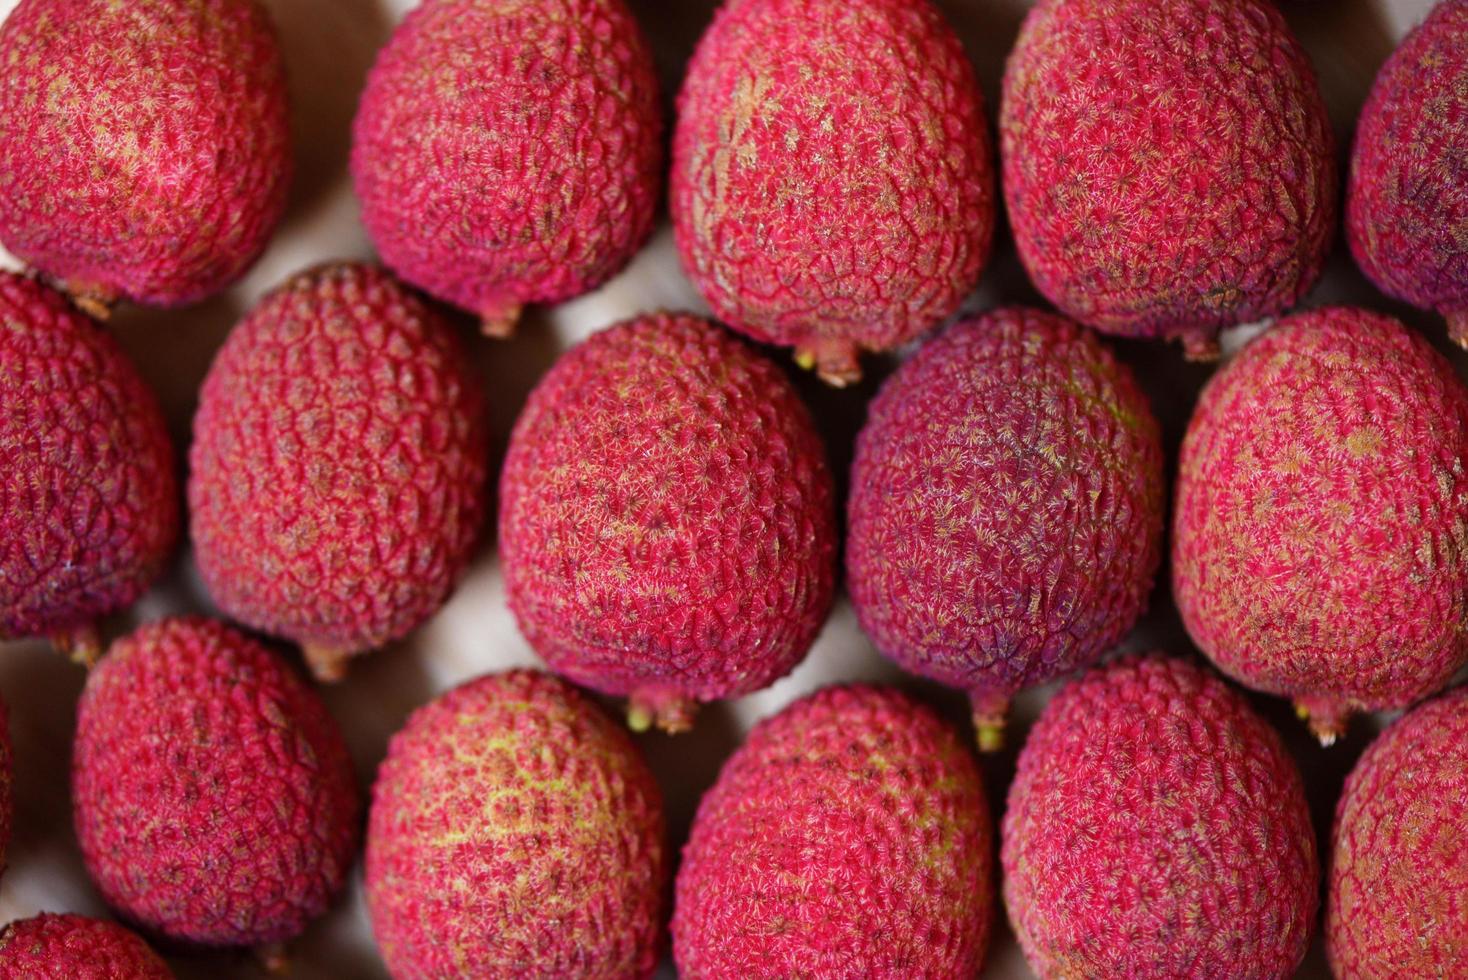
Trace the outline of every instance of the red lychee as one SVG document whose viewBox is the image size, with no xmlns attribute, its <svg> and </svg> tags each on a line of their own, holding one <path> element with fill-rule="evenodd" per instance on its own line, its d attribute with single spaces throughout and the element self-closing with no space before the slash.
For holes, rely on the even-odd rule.
<svg viewBox="0 0 1468 980">
<path fill-rule="evenodd" d="M 513 431 L 501 480 L 500 539 L 508 600 L 525 637 L 553 669 L 588 687 L 633 699 L 629 719 L 637 729 L 656 723 L 670 732 L 689 727 L 694 703 L 749 694 L 783 676 L 804 656 L 826 619 L 834 592 L 835 525 L 832 483 L 819 435 L 796 391 L 775 365 L 726 332 L 694 316 L 662 314 L 641 317 L 599 332 L 563 356 L 533 391 Z"/>
<path fill-rule="evenodd" d="M 925 332 L 955 311 L 975 285 L 988 257 L 995 215 L 992 149 L 979 89 L 961 43 L 929 0 L 727 0 L 696 48 L 681 94 L 673 149 L 671 209 L 683 265 L 719 319 L 756 340 L 795 347 L 797 360 L 837 385 L 860 378 L 859 350 L 889 350 Z"/>
<path fill-rule="evenodd" d="M 261 301 L 232 332 L 208 373 L 194 425 L 189 492 L 191 527 L 200 571 L 211 596 L 231 618 L 302 644 L 318 677 L 340 678 L 348 656 L 405 636 L 439 608 L 468 565 L 483 519 L 488 446 L 479 385 L 451 328 L 435 312 L 378 267 L 338 263 L 299 274 Z"/>
<path fill-rule="evenodd" d="M 154 396 L 115 342 L 52 290 L 31 279 L 0 272 L 0 637 L 47 636 L 85 660 L 99 652 L 94 620 L 132 604 L 164 568 L 178 534 L 178 507 L 174 457 L 162 413 Z"/>
</svg>

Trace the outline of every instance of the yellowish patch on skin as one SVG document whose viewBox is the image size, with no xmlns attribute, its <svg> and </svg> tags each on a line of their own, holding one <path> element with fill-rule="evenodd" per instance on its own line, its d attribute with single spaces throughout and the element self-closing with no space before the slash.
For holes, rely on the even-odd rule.
<svg viewBox="0 0 1468 980">
<path fill-rule="evenodd" d="M 1364 426 L 1353 431 L 1344 441 L 1345 448 L 1353 457 L 1360 458 L 1378 453 L 1384 444 L 1384 438 L 1381 432 L 1372 426 Z"/>
</svg>

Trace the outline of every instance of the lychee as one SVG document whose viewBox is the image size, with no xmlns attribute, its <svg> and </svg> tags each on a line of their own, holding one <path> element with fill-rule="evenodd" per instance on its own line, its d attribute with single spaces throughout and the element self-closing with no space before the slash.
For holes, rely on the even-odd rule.
<svg viewBox="0 0 1468 980">
<path fill-rule="evenodd" d="M 1446 317 L 1453 340 L 1468 347 L 1468 0 L 1441 0 L 1421 25 L 1411 32 L 1382 68 L 1359 118 L 1348 183 L 1346 222 L 1348 240 L 1358 265 L 1383 291 L 1425 309 L 1435 309 Z"/>
<path fill-rule="evenodd" d="M 677 880 L 673 948 L 680 975 L 687 978 L 766 977 L 975 977 L 983 959 L 993 918 L 992 827 L 980 773 L 958 734 L 930 710 L 895 690 L 857 686 L 824 689 L 759 724 L 729 761 L 699 807 Z"/>
<path fill-rule="evenodd" d="M 472 680 L 419 709 L 392 740 L 375 784 L 366 853 L 366 898 L 377 944 L 390 973 L 399 980 L 435 977 L 518 978 L 523 977 L 648 978 L 657 964 L 667 863 L 661 793 L 626 732 L 566 683 L 543 673 L 521 670 Z"/>
<path fill-rule="evenodd" d="M 1128 632 L 1144 610 L 1161 557 L 1164 501 L 1163 461 L 1158 425 L 1132 375 L 1092 333 L 1057 315 L 1014 307 L 963 320 L 921 349 L 882 387 L 858 439 L 848 507 L 847 581 L 859 622 L 881 651 L 907 669 L 970 693 L 982 747 L 996 749 L 1011 694 L 1094 662 Z"/>
<path fill-rule="evenodd" d="M 436 313 L 379 268 L 339 263 L 300 273 L 259 303 L 232 332 L 208 373 L 195 422 L 189 488 L 191 528 L 201 574 L 210 594 L 228 615 L 254 628 L 301 643 L 318 677 L 341 677 L 347 657 L 404 636 L 437 610 L 466 568 L 483 521 L 488 446 L 480 388 L 451 329 Z"/>
<path fill-rule="evenodd" d="M 859 379 L 859 350 L 887 351 L 925 332 L 952 313 L 977 282 L 989 254 L 995 215 L 992 151 L 979 88 L 959 40 L 930 0 L 727 0 L 695 50 L 680 97 L 671 176 L 671 210 L 683 265 L 719 319 L 756 340 L 795 347 L 797 360 L 836 385 Z"/>
<path fill-rule="evenodd" d="M 1348 778 L 1336 811 L 1325 923 L 1326 945 L 1333 973 L 1340 980 L 1468 976 L 1468 809 L 1468 688 L 1460 688 L 1416 708 L 1392 725 L 1369 747 Z"/>
<path fill-rule="evenodd" d="M 120 296 L 158 307 L 187 304 L 217 292 L 242 275 L 263 250 L 285 207 L 291 164 L 284 71 L 273 28 L 256 0 L 19 0 L 0 32 L 0 242 L 99 316 Z"/>
<path fill-rule="evenodd" d="M 325 910 L 345 884 L 358 839 L 359 797 L 343 737 L 315 691 L 274 652 L 215 620 L 188 618 L 155 622 L 116 642 L 90 674 L 79 705 L 71 771 L 75 829 L 88 872 L 105 900 L 129 920 L 174 939 L 209 946 L 264 946 L 292 939 Z"/>
<path fill-rule="evenodd" d="M 1005 197 L 1020 256 L 1037 288 L 1063 312 L 1104 332 L 1132 337 L 1179 338 L 1192 358 L 1216 358 L 1218 329 L 1271 316 L 1293 307 L 1317 278 L 1334 229 L 1337 181 L 1330 124 L 1314 71 L 1274 4 L 1263 0 L 1040 0 L 1024 22 L 1004 78 L 1000 128 Z"/>
<path fill-rule="evenodd" d="M 172 980 L 173 974 L 159 956 L 136 934 L 116 923 L 70 914 L 42 914 L 32 918 L 10 922 L 0 934 L 0 976 L 22 980 Z"/>
<path fill-rule="evenodd" d="M 661 180 L 661 111 L 652 56 L 637 24 L 621 0 L 423 0 L 398 27 L 370 74 L 355 121 L 352 171 L 365 223 L 383 261 L 405 280 L 481 317 L 486 333 L 508 335 L 524 304 L 568 300 L 600 285 L 629 261 L 651 231 Z"/>
<path fill-rule="evenodd" d="M 508 600 L 525 637 L 552 669 L 599 691 L 632 697 L 629 720 L 638 730 L 654 723 L 671 732 L 689 727 L 695 702 L 738 696 L 763 688 L 789 671 L 804 656 L 826 619 L 834 592 L 836 539 L 832 484 L 819 434 L 794 388 L 775 365 L 714 325 L 692 316 L 661 314 L 640 317 L 599 332 L 563 356 L 532 392 L 512 434 L 501 480 L 499 534 Z"/>
<path fill-rule="evenodd" d="M 1327 308 L 1289 317 L 1247 345 L 1205 388 L 1181 449 L 1174 518 L 1173 590 L 1182 619 L 1194 641 L 1223 670 L 1249 687 L 1292 698 L 1326 744 L 1340 734 L 1349 711 L 1401 708 L 1441 688 L 1468 659 L 1468 392 L 1446 359 L 1392 318 L 1349 308 Z"/>
<path fill-rule="evenodd" d="M 163 416 L 156 399 L 116 343 L 54 291 L 32 279 L 0 271 L 0 638 L 49 635 L 59 646 L 87 659 L 99 652 L 94 620 L 132 604 L 163 569 L 178 535 L 178 508 L 175 463 Z"/>
<path fill-rule="evenodd" d="M 1047 705 L 1020 755 L 1002 829 L 1004 892 L 1009 917 L 1030 965 L 1041 977 L 1290 977 L 1306 955 L 1318 902 L 1318 860 L 1300 775 L 1275 732 L 1251 711 L 1243 697 L 1207 671 L 1175 658 L 1126 658 L 1094 670 L 1061 690 Z"/>
</svg>

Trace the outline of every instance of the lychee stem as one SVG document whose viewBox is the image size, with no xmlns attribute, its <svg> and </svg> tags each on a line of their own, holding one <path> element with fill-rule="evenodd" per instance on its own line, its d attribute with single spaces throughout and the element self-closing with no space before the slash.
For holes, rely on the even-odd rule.
<svg viewBox="0 0 1468 980">
<path fill-rule="evenodd" d="M 861 380 L 862 376 L 859 360 L 859 348 L 853 341 L 843 338 L 821 337 L 811 342 L 801 344 L 796 348 L 795 361 L 803 370 L 815 370 L 820 379 L 833 387 L 844 388 Z"/>
<path fill-rule="evenodd" d="M 1340 703 L 1317 698 L 1301 698 L 1294 703 L 1297 716 L 1304 721 L 1323 747 L 1329 747 L 1344 735 L 1347 727 L 1349 709 Z"/>
<path fill-rule="evenodd" d="M 1460 347 L 1468 349 L 1468 309 L 1453 311 L 1447 311 L 1444 315 L 1447 322 L 1449 335 L 1453 342 Z"/>
<path fill-rule="evenodd" d="M 289 956 L 283 943 L 270 943 L 253 948 L 255 956 L 267 973 L 273 975 L 282 975 L 289 972 Z"/>
<path fill-rule="evenodd" d="M 500 306 L 491 305 L 481 311 L 481 330 L 484 336 L 499 339 L 508 339 L 513 335 L 523 311 L 523 304 L 511 303 Z"/>
<path fill-rule="evenodd" d="M 1203 363 L 1218 361 L 1221 357 L 1222 353 L 1217 331 L 1209 328 L 1191 328 L 1180 333 L 1178 337 L 1183 347 L 1185 361 Z"/>
<path fill-rule="evenodd" d="M 627 723 L 630 729 L 640 733 L 648 731 L 655 726 L 669 735 L 679 734 L 691 729 L 697 706 L 692 699 L 681 693 L 665 688 L 643 688 L 633 692 L 629 699 L 627 714 Z"/>
<path fill-rule="evenodd" d="M 314 677 L 322 683 L 337 683 L 344 679 L 346 672 L 346 664 L 352 655 L 350 651 L 327 645 L 308 642 L 302 645 L 303 656 Z"/>
<path fill-rule="evenodd" d="M 974 692 L 970 697 L 973 720 L 977 735 L 977 743 L 980 752 L 986 754 L 996 753 L 1004 748 L 1004 736 L 1010 704 L 1007 696 L 990 692 Z"/>
<path fill-rule="evenodd" d="M 59 284 L 62 291 L 69 295 L 75 305 L 86 314 L 100 321 L 107 321 L 110 317 L 112 309 L 118 298 L 116 291 L 103 286 L 68 281 Z"/>
<path fill-rule="evenodd" d="M 95 624 L 87 623 L 70 629 L 58 631 L 51 636 L 51 641 L 56 650 L 77 664 L 89 669 L 94 666 L 101 654 L 101 642 L 99 632 Z"/>
</svg>

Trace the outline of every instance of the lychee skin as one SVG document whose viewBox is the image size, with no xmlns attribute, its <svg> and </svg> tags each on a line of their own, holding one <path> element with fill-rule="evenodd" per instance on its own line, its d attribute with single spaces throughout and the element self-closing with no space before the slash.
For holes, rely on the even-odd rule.
<svg viewBox="0 0 1468 980">
<path fill-rule="evenodd" d="M 1340 980 L 1409 977 L 1468 976 L 1468 813 L 1462 803 L 1468 796 L 1468 688 L 1460 688 L 1416 708 L 1396 722 L 1369 747 L 1347 779 L 1336 813 L 1325 921 L 1326 946 L 1333 974 Z"/>
<path fill-rule="evenodd" d="M 381 269 L 354 263 L 315 268 L 294 277 L 258 304 L 232 332 L 206 377 L 194 426 L 189 493 L 192 533 L 201 574 L 211 596 L 230 616 L 256 629 L 302 643 L 323 679 L 339 677 L 346 657 L 406 635 L 439 608 L 467 566 L 484 518 L 487 445 L 479 386 L 449 325 Z"/>
<path fill-rule="evenodd" d="M 0 514 L 0 638 L 50 636 L 84 654 L 95 654 L 92 622 L 135 601 L 162 570 L 176 541 L 179 520 L 174 456 L 163 417 L 155 397 L 114 341 L 56 292 L 30 278 L 0 272 Z"/>
<path fill-rule="evenodd" d="M 1195 643 L 1227 673 L 1250 687 L 1293 698 L 1326 742 L 1341 732 L 1348 711 L 1400 708 L 1440 689 L 1468 658 L 1468 392 L 1446 359 L 1390 317 L 1348 308 L 1327 308 L 1289 317 L 1250 343 L 1204 389 L 1181 449 L 1174 516 L 1173 589 L 1180 614 Z"/>
<path fill-rule="evenodd" d="M 680 95 L 671 174 L 671 210 L 682 263 L 718 319 L 759 341 L 795 347 L 798 360 L 838 385 L 859 378 L 858 350 L 887 351 L 919 335 L 953 313 L 977 282 L 989 254 L 996 212 L 992 152 L 980 91 L 960 42 L 929 0 L 727 0 L 696 48 Z"/>
<path fill-rule="evenodd" d="M 631 696 L 634 727 L 656 722 L 669 731 L 688 727 L 693 703 L 748 694 L 783 676 L 804 656 L 827 618 L 834 592 L 836 540 L 833 485 L 818 432 L 794 388 L 775 365 L 726 332 L 692 315 L 658 314 L 627 321 L 593 336 L 563 356 L 533 391 L 513 431 L 501 479 L 499 536 L 509 604 L 527 640 L 554 670 L 604 693 Z"/>
<path fill-rule="evenodd" d="M 464 976 L 494 980 L 526 977 L 647 978 L 657 965 L 667 867 L 662 799 L 655 780 L 623 729 L 566 683 L 545 673 L 521 670 L 472 680 L 419 709 L 392 740 L 374 789 L 366 852 L 366 900 L 379 950 L 395 980 Z"/>
<path fill-rule="evenodd" d="M 0 933 L 0 976 L 25 980 L 172 980 L 173 974 L 161 958 L 136 934 L 116 923 L 70 914 L 42 914 L 29 919 L 13 921 Z"/>
<path fill-rule="evenodd" d="M 1317 278 L 1334 229 L 1337 185 L 1329 120 L 1313 68 L 1274 4 L 1255 0 L 1042 0 L 1028 15 L 1006 69 L 1000 123 L 1004 192 L 1020 256 L 1037 288 L 1063 312 L 1103 332 L 1132 337 L 1182 339 L 1189 357 L 1216 358 L 1218 329 L 1275 315 L 1293 307 Z"/>
<path fill-rule="evenodd" d="M 128 919 L 173 939 L 210 946 L 248 946 L 283 942 L 297 936 L 342 891 L 358 841 L 359 798 L 344 739 L 316 692 L 274 652 L 224 624 L 200 618 L 180 618 L 151 623 L 115 643 L 90 675 L 80 701 L 71 770 L 75 829 L 88 872 L 106 901 Z"/>
<path fill-rule="evenodd" d="M 6 83 L 0 87 L 0 239 L 8 249 L 98 313 L 122 295 L 147 305 L 178 306 L 212 295 L 238 278 L 262 252 L 285 207 L 292 165 L 286 84 L 276 37 L 266 14 L 255 0 L 21 0 L 0 29 L 0 59 Z"/>
<path fill-rule="evenodd" d="M 1092 333 L 1055 314 L 1012 307 L 963 320 L 926 345 L 889 380 L 871 406 L 857 445 L 848 507 L 847 580 L 858 620 L 883 653 L 905 668 L 970 693 L 981 728 L 1002 724 L 1005 700 L 1016 691 L 1094 662 L 1129 631 L 1144 610 L 1161 557 L 1165 494 L 1159 426 L 1132 375 Z"/>
<path fill-rule="evenodd" d="M 979 771 L 958 734 L 929 709 L 893 689 L 855 686 L 820 690 L 755 727 L 700 804 L 677 880 L 672 939 L 679 975 L 689 979 L 734 977 L 975 977 L 984 957 L 993 916 L 992 825 Z"/>
<path fill-rule="evenodd" d="M 1420 26 L 1410 33 L 1380 71 L 1358 122 L 1348 184 L 1346 226 L 1351 251 L 1363 272 L 1383 291 L 1425 309 L 1436 309 L 1446 317 L 1455 342 L 1468 346 L 1468 163 L 1468 18 L 1468 0 L 1441 0 Z"/>
<path fill-rule="evenodd" d="M 486 333 L 508 334 L 523 304 L 560 302 L 593 289 L 624 267 L 651 231 L 661 185 L 662 121 L 656 74 L 649 47 L 622 0 L 424 0 L 399 25 L 370 74 L 355 121 L 352 172 L 366 227 L 384 262 L 408 282 L 482 317 Z"/>
<path fill-rule="evenodd" d="M 1300 776 L 1276 733 L 1251 710 L 1243 697 L 1210 673 L 1182 660 L 1153 656 L 1125 658 L 1090 672 L 1055 695 L 1032 730 L 1019 759 L 1002 828 L 1001 860 L 1008 915 L 1032 969 L 1042 977 L 1290 977 L 1306 953 L 1317 907 L 1319 874 L 1314 839 Z"/>
</svg>

